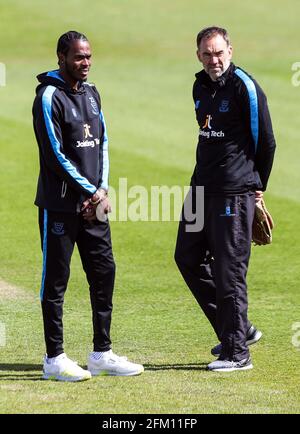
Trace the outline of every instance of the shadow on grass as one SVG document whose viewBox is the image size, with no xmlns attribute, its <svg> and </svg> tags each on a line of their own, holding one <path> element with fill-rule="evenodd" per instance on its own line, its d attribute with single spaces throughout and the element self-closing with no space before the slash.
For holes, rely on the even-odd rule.
<svg viewBox="0 0 300 434">
<path fill-rule="evenodd" d="M 0 363 L 0 380 L 28 380 L 32 381 L 41 380 L 42 364 L 26 364 L 10 363 L 12 364 L 6 363 Z M 37 371 L 40 373 L 30 373 L 33 371 Z"/>
<path fill-rule="evenodd" d="M 42 364 L 16 364 L 18 363 L 7 364 L 9 363 L 3 364 L 0 363 L 0 381 L 10 380 L 18 380 L 43 381 L 41 377 L 42 375 Z M 184 363 L 182 364 L 144 364 L 145 370 L 150 371 L 178 370 L 189 371 L 197 371 L 206 370 L 207 363 L 192 363 L 188 364 Z M 30 373 L 34 371 L 36 373 Z"/>
<path fill-rule="evenodd" d="M 0 373 L 1 375 L 1 371 L 12 371 L 16 372 L 33 371 L 40 371 L 42 368 L 42 364 L 30 364 L 10 363 L 4 363 L 6 364 L 0 363 Z"/>
<path fill-rule="evenodd" d="M 182 364 L 144 364 L 145 369 L 150 371 L 169 370 L 186 370 L 184 371 L 191 370 L 206 370 L 207 364 L 208 363 L 192 363 L 188 364 L 184 363 Z"/>
</svg>

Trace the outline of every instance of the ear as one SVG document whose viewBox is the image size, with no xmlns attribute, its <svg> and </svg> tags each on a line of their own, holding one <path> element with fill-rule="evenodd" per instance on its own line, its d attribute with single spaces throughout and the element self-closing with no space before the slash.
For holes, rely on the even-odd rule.
<svg viewBox="0 0 300 434">
<path fill-rule="evenodd" d="M 196 54 L 199 61 L 202 62 L 201 54 L 200 53 L 199 49 L 197 49 Z"/>
<path fill-rule="evenodd" d="M 58 65 L 60 66 L 64 64 L 65 62 L 65 55 L 62 53 L 58 53 Z"/>
<path fill-rule="evenodd" d="M 230 61 L 232 59 L 233 51 L 233 49 L 231 45 L 229 45 L 228 49 L 229 57 Z"/>
</svg>

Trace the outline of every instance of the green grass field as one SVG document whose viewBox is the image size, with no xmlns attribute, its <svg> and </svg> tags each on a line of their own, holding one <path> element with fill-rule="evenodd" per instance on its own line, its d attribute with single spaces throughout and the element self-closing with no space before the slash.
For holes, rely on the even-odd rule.
<svg viewBox="0 0 300 434">
<path fill-rule="evenodd" d="M 0 5 L 0 61 L 6 65 L 7 85 L 0 88 L 0 193 L 0 322 L 6 327 L 6 345 L 0 346 L 0 413 L 300 413 L 300 346 L 292 346 L 293 324 L 300 321 L 300 238 L 299 149 L 300 137 L 298 120 L 300 89 L 291 85 L 291 65 L 299 60 L 298 27 L 300 5 L 297 0 L 272 0 L 245 2 L 158 0 L 146 2 L 136 0 L 72 1 L 57 2 L 11 0 Z M 56 68 L 55 48 L 58 37 L 67 30 L 75 29 L 87 34 L 93 47 L 93 65 L 90 77 L 101 92 L 110 141 L 111 185 L 117 189 L 119 177 L 128 177 L 128 185 L 188 185 L 194 164 L 197 131 L 191 94 L 194 75 L 200 68 L 195 55 L 195 37 L 200 28 L 217 23 L 229 29 L 234 47 L 234 62 L 255 76 L 267 93 L 278 145 L 274 169 L 265 198 L 276 222 L 273 246 L 253 248 L 248 280 L 249 292 L 249 317 L 264 333 L 262 341 L 251 349 L 254 367 L 252 371 L 227 374 L 209 373 L 204 368 L 212 359 L 209 350 L 217 342 L 210 326 L 180 277 L 173 260 L 177 222 L 112 222 L 112 233 L 117 269 L 112 330 L 113 350 L 145 365 L 145 373 L 137 378 L 100 377 L 84 383 L 68 384 L 40 380 L 44 345 L 39 296 L 41 273 L 41 258 L 36 209 L 33 205 L 38 171 L 38 153 L 32 129 L 31 111 L 37 73 Z M 65 349 L 68 355 L 84 366 L 91 347 L 92 331 L 88 289 L 77 252 L 72 258 L 72 272 L 65 303 Z"/>
</svg>

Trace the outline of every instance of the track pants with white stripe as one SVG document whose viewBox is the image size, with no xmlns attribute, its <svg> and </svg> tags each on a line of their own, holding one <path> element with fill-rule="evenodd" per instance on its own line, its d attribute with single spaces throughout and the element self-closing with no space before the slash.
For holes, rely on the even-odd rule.
<svg viewBox="0 0 300 434">
<path fill-rule="evenodd" d="M 113 256 L 109 223 L 96 221 L 88 222 L 79 214 L 55 212 L 39 209 L 39 222 L 43 256 L 43 269 L 41 291 L 41 300 L 46 348 L 48 357 L 54 357 L 64 352 L 63 345 L 63 303 L 70 273 L 70 263 L 75 243 L 77 244 L 83 267 L 89 284 L 90 298 L 92 310 L 94 351 L 104 351 L 109 350 L 111 345 L 110 332 L 112 309 L 112 302 L 115 274 L 115 264 Z"/>
<path fill-rule="evenodd" d="M 248 307 L 246 278 L 251 247 L 252 225 L 254 215 L 255 201 L 254 193 L 231 196 L 206 196 L 204 202 L 204 228 L 198 232 L 186 232 L 187 223 L 183 217 L 179 224 L 178 234 L 175 255 L 175 261 L 185 281 L 210 322 L 222 344 L 221 358 L 230 360 L 239 361 L 249 356 L 249 352 L 246 342 L 246 334 L 251 325 L 247 317 L 247 311 Z"/>
</svg>

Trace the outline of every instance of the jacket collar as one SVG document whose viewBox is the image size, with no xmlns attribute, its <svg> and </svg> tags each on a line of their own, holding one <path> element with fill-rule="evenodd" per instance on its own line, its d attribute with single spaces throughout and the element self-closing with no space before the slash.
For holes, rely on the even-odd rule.
<svg viewBox="0 0 300 434">
<path fill-rule="evenodd" d="M 37 89 L 44 86 L 51 85 L 64 90 L 69 93 L 78 94 L 85 93 L 84 82 L 79 82 L 79 86 L 77 90 L 71 89 L 59 73 L 59 70 L 52 70 L 54 71 L 50 71 L 42 73 L 37 76 L 38 81 L 41 83 L 38 87 Z"/>
<path fill-rule="evenodd" d="M 211 80 L 208 73 L 206 73 L 204 69 L 199 72 L 195 74 L 197 81 L 199 81 L 201 85 L 203 85 L 207 87 L 214 88 L 214 89 L 225 86 L 226 82 L 232 77 L 236 67 L 233 63 L 230 63 L 230 64 L 227 70 L 215 81 Z"/>
</svg>

